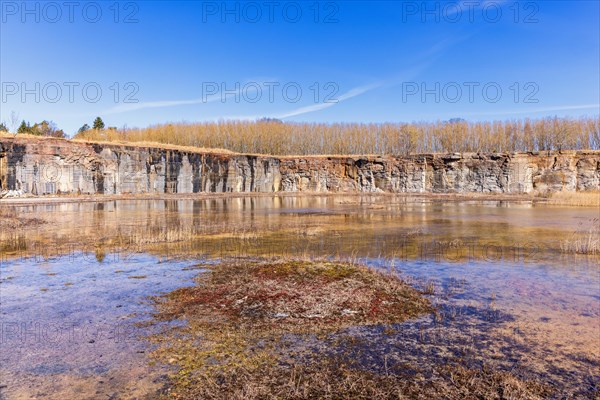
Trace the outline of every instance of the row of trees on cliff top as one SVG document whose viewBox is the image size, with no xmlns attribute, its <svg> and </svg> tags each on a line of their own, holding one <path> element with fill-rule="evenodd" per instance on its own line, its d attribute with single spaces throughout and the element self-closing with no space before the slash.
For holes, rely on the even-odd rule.
<svg viewBox="0 0 600 400">
<path fill-rule="evenodd" d="M 66 138 L 64 131 L 62 129 L 58 129 L 56 124 L 52 121 L 45 120 L 39 123 L 31 124 L 23 120 L 17 129 L 16 134 L 29 134 L 39 136 L 43 136 L 61 138 Z M 97 117 L 93 122 L 91 129 L 89 125 L 85 124 L 79 129 L 78 134 L 92 129 L 97 130 L 101 130 L 105 128 L 105 124 L 101 118 Z M 8 133 L 9 131 L 5 123 L 0 123 L 0 132 Z M 116 129 L 115 127 L 110 129 Z"/>
<path fill-rule="evenodd" d="M 460 119 L 442 122 L 402 124 L 398 123 L 368 124 L 344 123 L 329 124 L 319 123 L 286 123 L 276 120 L 260 120 L 256 122 L 226 121 L 214 123 L 194 123 L 163 124 L 141 129 L 127 129 L 89 130 L 79 133 L 76 138 L 90 140 L 111 141 L 154 142 L 184 146 L 227 149 L 235 152 L 280 155 L 351 154 L 381 154 L 404 155 L 412 153 L 445 152 L 498 152 L 585 149 L 600 149 L 600 117 L 589 117 L 576 119 L 547 118 L 536 120 L 497 121 L 491 122 L 468 122 Z"/>
<path fill-rule="evenodd" d="M 43 120 L 42 122 L 31 124 L 23 120 L 19 126 L 17 130 L 17 134 L 29 134 L 39 136 L 45 136 L 61 138 L 65 138 L 66 136 L 63 130 L 58 128 L 56 124 L 52 121 Z"/>
</svg>

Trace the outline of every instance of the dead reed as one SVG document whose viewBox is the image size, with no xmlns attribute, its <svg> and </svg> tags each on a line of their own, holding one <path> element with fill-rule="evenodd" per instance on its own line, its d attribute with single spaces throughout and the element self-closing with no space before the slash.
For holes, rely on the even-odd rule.
<svg viewBox="0 0 600 400">
<path fill-rule="evenodd" d="M 583 228 L 573 233 L 570 238 L 563 240 L 560 245 L 560 248 L 563 253 L 569 253 L 593 255 L 600 254 L 600 218 L 595 218 L 589 221 L 589 225 L 587 228 Z"/>
</svg>

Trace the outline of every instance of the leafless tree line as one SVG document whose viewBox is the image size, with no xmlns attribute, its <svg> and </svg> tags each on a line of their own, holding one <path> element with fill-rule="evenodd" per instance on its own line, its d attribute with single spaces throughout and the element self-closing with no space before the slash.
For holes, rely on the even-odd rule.
<svg viewBox="0 0 600 400">
<path fill-rule="evenodd" d="M 77 134 L 78 139 L 105 141 L 154 142 L 190 147 L 226 149 L 234 152 L 281 155 L 348 154 L 379 154 L 402 155 L 413 153 L 446 152 L 498 152 L 591 149 L 600 149 L 600 117 L 584 117 L 579 119 L 561 118 L 551 118 L 485 122 L 449 121 L 442 122 L 361 124 L 357 123 L 285 123 L 276 120 L 242 121 L 226 121 L 206 123 L 170 123 L 141 128 L 90 130 Z"/>
</svg>

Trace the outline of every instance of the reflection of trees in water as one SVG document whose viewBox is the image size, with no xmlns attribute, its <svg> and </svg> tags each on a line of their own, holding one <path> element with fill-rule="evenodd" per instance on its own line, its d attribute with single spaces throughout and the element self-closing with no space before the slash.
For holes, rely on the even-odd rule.
<svg viewBox="0 0 600 400">
<path fill-rule="evenodd" d="M 100 245 L 105 253 L 134 253 L 146 251 L 164 256 L 209 256 L 213 257 L 236 256 L 305 256 L 368 259 L 392 259 L 398 262 L 417 260 L 460 264 L 465 262 L 510 263 L 534 263 L 542 261 L 559 261 L 563 267 L 577 267 L 576 259 L 584 261 L 581 265 L 587 265 L 586 255 L 560 254 L 563 241 L 558 240 L 549 242 L 521 241 L 516 230 L 512 235 L 510 226 L 502 223 L 501 236 L 477 236 L 477 229 L 470 235 L 453 236 L 453 225 L 442 229 L 434 223 L 428 227 L 413 227 L 385 225 L 379 219 L 368 222 L 361 218 L 344 214 L 333 214 L 289 217 L 282 215 L 241 218 L 222 218 L 220 213 L 203 213 L 193 206 L 190 213 L 181 213 L 181 207 L 165 202 L 165 211 L 145 213 L 128 218 L 121 218 L 108 210 L 93 212 L 92 225 L 83 225 L 76 229 L 51 222 L 33 229 L 6 231 L 0 232 L 0 252 L 9 257 L 50 254 L 59 255 L 80 251 L 96 253 Z M 175 206 L 178 212 L 166 211 Z M 468 231 L 468 225 L 461 228 Z"/>
</svg>

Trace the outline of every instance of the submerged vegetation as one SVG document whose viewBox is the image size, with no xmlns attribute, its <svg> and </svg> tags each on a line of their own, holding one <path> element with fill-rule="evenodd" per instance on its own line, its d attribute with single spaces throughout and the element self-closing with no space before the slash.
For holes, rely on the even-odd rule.
<svg viewBox="0 0 600 400">
<path fill-rule="evenodd" d="M 549 388 L 543 384 L 518 378 L 512 374 L 483 367 L 468 367 L 448 361 L 442 364 L 421 366 L 410 362 L 410 355 L 399 362 L 397 351 L 410 343 L 397 343 L 385 354 L 381 354 L 380 339 L 374 338 L 375 343 L 353 329 L 370 329 L 379 337 L 393 337 L 411 326 L 398 324 L 418 317 L 432 314 L 434 309 L 427 298 L 394 275 L 387 275 L 357 264 L 326 261 L 274 260 L 248 260 L 242 259 L 215 265 L 205 265 L 207 272 L 201 273 L 196 286 L 179 289 L 157 300 L 158 320 L 171 321 L 182 317 L 188 322 L 185 327 L 170 328 L 164 333 L 151 337 L 159 345 L 153 355 L 156 360 L 175 366 L 170 387 L 163 392 L 165 398 L 246 399 L 288 398 L 293 399 L 328 398 L 386 399 L 390 398 L 513 398 L 534 399 L 543 398 L 549 394 Z"/>
<path fill-rule="evenodd" d="M 30 227 L 35 227 L 44 224 L 45 222 L 43 219 L 34 217 L 23 216 L 18 214 L 14 209 L 6 208 L 0 208 L 0 229 L 5 230 L 13 230 L 25 228 Z"/>
<path fill-rule="evenodd" d="M 480 122 L 469 122 L 462 120 L 428 123 L 394 123 L 372 124 L 344 123 L 286 123 L 270 120 L 260 120 L 255 122 L 225 121 L 214 123 L 181 123 L 157 125 L 140 129 L 92 129 L 81 131 L 76 135 L 76 139 L 95 141 L 153 142 L 190 147 L 226 149 L 233 152 L 279 155 L 374 154 L 404 155 L 412 153 L 447 152 L 495 152 L 600 149 L 600 117 L 575 119 L 550 118 L 535 120 Z"/>
</svg>

